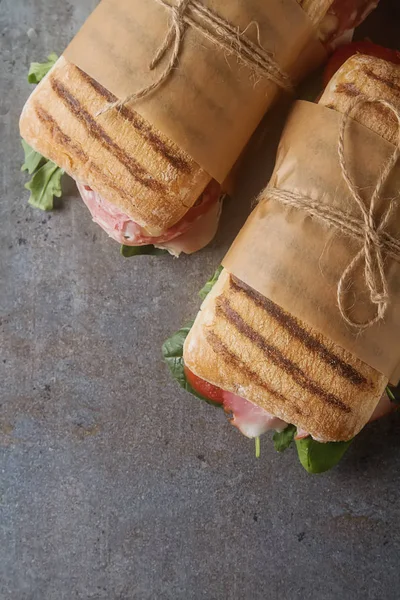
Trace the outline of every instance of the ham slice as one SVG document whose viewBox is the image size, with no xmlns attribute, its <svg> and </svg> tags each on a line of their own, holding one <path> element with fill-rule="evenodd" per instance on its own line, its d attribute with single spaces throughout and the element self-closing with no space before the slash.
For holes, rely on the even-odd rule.
<svg viewBox="0 0 400 600">
<path fill-rule="evenodd" d="M 171 255 L 178 257 L 182 253 L 191 254 L 203 248 L 209 244 L 215 236 L 217 232 L 223 204 L 223 197 L 220 200 L 212 204 L 208 210 L 197 218 L 195 224 L 184 233 L 172 239 L 168 242 L 160 244 L 156 243 L 156 247 L 168 250 Z"/>
<path fill-rule="evenodd" d="M 241 397 L 235 395 L 229 392 L 224 392 L 224 398 L 223 407 L 232 425 L 236 427 L 248 438 L 255 438 L 260 436 L 270 430 L 282 431 L 287 427 L 287 423 L 278 418 L 271 415 L 263 409 L 255 405 Z"/>
<path fill-rule="evenodd" d="M 216 233 L 221 212 L 221 187 L 216 181 L 212 181 L 197 202 L 185 215 L 180 221 L 158 237 L 150 236 L 143 228 L 88 186 L 78 182 L 77 186 L 83 200 L 90 212 L 94 221 L 104 229 L 109 236 L 121 244 L 130 246 L 153 245 L 169 250 L 173 255 L 177 256 L 182 252 L 189 253 L 197 251 L 210 242 Z"/>
<path fill-rule="evenodd" d="M 348 38 L 348 32 L 352 32 L 377 6 L 380 0 L 335 0 L 319 27 L 321 41 L 331 50 L 345 41 L 350 41 Z"/>
<path fill-rule="evenodd" d="M 258 437 L 269 430 L 282 431 L 289 425 L 280 419 L 271 415 L 263 409 L 255 405 L 243 398 L 227 392 L 223 392 L 224 399 L 223 406 L 225 411 L 228 415 L 231 424 L 238 428 L 246 437 L 253 438 Z M 371 417 L 369 423 L 373 422 L 388 415 L 393 413 L 396 409 L 397 405 L 390 401 L 387 395 L 384 394 Z M 302 439 L 311 435 L 306 431 L 299 428 L 294 439 Z"/>
</svg>

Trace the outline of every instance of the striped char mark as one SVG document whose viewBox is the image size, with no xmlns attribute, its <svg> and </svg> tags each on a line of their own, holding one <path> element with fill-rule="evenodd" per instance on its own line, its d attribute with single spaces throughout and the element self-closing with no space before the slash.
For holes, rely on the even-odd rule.
<svg viewBox="0 0 400 600">
<path fill-rule="evenodd" d="M 303 371 L 300 367 L 285 356 L 279 349 L 268 342 L 265 338 L 249 325 L 244 320 L 231 306 L 229 302 L 226 298 L 218 298 L 216 306 L 216 314 L 226 319 L 239 333 L 243 335 L 256 347 L 260 350 L 267 359 L 294 380 L 296 384 L 304 390 L 319 398 L 326 403 L 345 413 L 351 413 L 351 408 L 333 394 L 324 390 Z"/>
<path fill-rule="evenodd" d="M 151 129 L 150 125 L 145 122 L 145 120 L 126 106 L 121 106 L 116 112 L 133 125 L 133 126 L 150 145 L 156 153 L 160 154 L 172 166 L 178 171 L 187 174 L 192 173 L 192 165 L 182 156 L 177 154 Z M 82 70 L 77 68 L 80 75 L 92 88 L 97 94 L 105 99 L 109 103 L 117 102 L 118 98 Z"/>
<path fill-rule="evenodd" d="M 367 77 L 385 85 L 390 89 L 400 94 L 400 85 L 388 77 L 385 77 L 376 73 L 369 68 L 363 65 L 362 69 Z"/>
<path fill-rule="evenodd" d="M 63 132 L 55 120 L 39 103 L 35 103 L 34 108 L 35 113 L 39 121 L 44 125 L 48 127 L 51 131 L 52 138 L 63 146 L 84 162 L 89 161 L 89 158 L 85 152 L 76 144 L 72 140 L 65 132 Z"/>
<path fill-rule="evenodd" d="M 278 400 L 283 404 L 290 405 L 297 416 L 303 416 L 302 411 L 292 403 L 282 394 L 274 389 L 260 378 L 259 374 L 254 371 L 235 354 L 228 348 L 218 335 L 211 331 L 206 331 L 206 337 L 207 341 L 215 352 L 223 358 L 224 362 L 242 372 L 260 387 L 266 391 L 268 395 Z"/>
<path fill-rule="evenodd" d="M 67 150 L 76 158 L 85 163 L 89 163 L 91 158 L 76 144 L 72 140 L 60 127 L 56 121 L 39 103 L 35 103 L 34 110 L 39 121 L 50 129 L 53 139 Z M 96 176 L 108 187 L 112 189 L 130 201 L 130 197 L 123 188 L 121 188 L 117 185 L 95 164 L 91 162 L 90 165 L 90 170 L 96 173 Z"/>
<path fill-rule="evenodd" d="M 355 386 L 362 387 L 370 387 L 370 384 L 365 376 L 343 360 L 330 350 L 318 339 L 304 328 L 297 319 L 285 311 L 273 302 L 251 288 L 235 277 L 230 275 L 230 287 L 236 292 L 241 292 L 250 300 L 260 308 L 266 311 L 274 320 L 291 334 L 291 336 L 297 339 L 310 351 L 316 355 L 342 377 Z"/>
<path fill-rule="evenodd" d="M 341 82 L 336 85 L 336 86 L 334 90 L 336 93 L 345 95 L 349 97 L 356 97 L 361 95 L 362 93 L 360 89 L 354 84 L 349 82 L 350 83 L 345 83 Z"/>
<path fill-rule="evenodd" d="M 89 135 L 99 141 L 104 148 L 114 156 L 139 183 L 155 192 L 161 193 L 166 192 L 165 186 L 163 183 L 156 180 L 131 156 L 113 140 L 88 112 L 75 96 L 53 75 L 50 78 L 50 83 L 53 90 L 70 112 L 85 128 Z"/>
</svg>

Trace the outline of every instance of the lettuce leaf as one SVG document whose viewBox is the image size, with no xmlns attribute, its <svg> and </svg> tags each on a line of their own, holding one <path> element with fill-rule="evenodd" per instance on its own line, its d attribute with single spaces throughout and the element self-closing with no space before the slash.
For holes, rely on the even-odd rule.
<svg viewBox="0 0 400 600">
<path fill-rule="evenodd" d="M 31 192 L 29 200 L 29 204 L 35 207 L 45 211 L 53 210 L 54 206 L 54 197 L 62 197 L 61 179 L 64 171 L 51 161 L 46 161 L 44 165 L 36 171 L 32 178 L 24 187 Z"/>
<path fill-rule="evenodd" d="M 33 175 L 31 179 L 24 187 L 31 192 L 28 204 L 45 211 L 53 210 L 54 206 L 54 197 L 61 197 L 62 193 L 61 184 L 61 179 L 64 171 L 51 161 L 47 159 L 33 149 L 22 139 L 25 158 L 22 166 L 21 171 L 27 171 L 29 175 Z M 58 59 L 57 54 L 53 53 L 48 56 L 48 61 L 44 63 L 32 63 L 29 70 L 28 79 L 29 83 L 36 84 L 40 82 L 47 74 Z"/>
<path fill-rule="evenodd" d="M 353 440 L 346 442 L 337 442 L 319 443 L 310 437 L 296 440 L 296 444 L 299 460 L 306 471 L 312 474 L 319 474 L 327 471 L 337 465 L 349 447 Z"/>
<path fill-rule="evenodd" d="M 168 251 L 166 250 L 155 248 L 155 245 L 135 246 L 131 246 L 121 245 L 121 255 L 127 258 L 135 256 L 144 255 L 161 255 L 168 254 Z"/>
<path fill-rule="evenodd" d="M 27 171 L 31 175 L 41 167 L 46 160 L 41 154 L 37 152 L 22 139 L 21 141 L 24 151 L 25 158 L 24 163 L 21 168 L 21 171 Z"/>
<path fill-rule="evenodd" d="M 203 300 L 206 298 L 214 286 L 218 279 L 223 269 L 222 265 L 218 267 L 218 268 L 212 277 L 199 292 L 199 297 Z"/>
<path fill-rule="evenodd" d="M 279 452 L 282 452 L 289 448 L 293 441 L 297 430 L 296 426 L 292 425 L 288 425 L 282 432 L 274 432 L 273 439 L 275 450 Z"/>
<path fill-rule="evenodd" d="M 31 63 L 28 75 L 28 82 L 31 84 L 38 84 L 48 73 L 54 65 L 58 59 L 57 54 L 51 53 L 47 58 L 47 62 L 41 63 L 36 63 L 38 62 Z"/>
</svg>

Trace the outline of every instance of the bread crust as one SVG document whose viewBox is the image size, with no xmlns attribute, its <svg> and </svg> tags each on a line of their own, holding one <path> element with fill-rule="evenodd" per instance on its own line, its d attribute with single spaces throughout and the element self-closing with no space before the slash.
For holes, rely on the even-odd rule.
<svg viewBox="0 0 400 600">
<path fill-rule="evenodd" d="M 387 100 L 392 103 L 395 107 L 400 108 L 400 66 L 375 57 L 363 55 L 355 55 L 349 59 L 330 81 L 320 100 L 320 104 L 342 113 L 346 112 L 355 98 L 363 96 Z M 380 104 L 360 106 L 351 117 L 393 144 L 397 144 L 399 137 L 397 120 L 393 113 Z"/>
<path fill-rule="evenodd" d="M 179 221 L 197 200 L 212 178 L 187 154 L 165 136 L 157 131 L 129 106 L 97 116 L 106 103 L 115 100 L 114 96 L 78 68 L 61 57 L 51 71 L 32 93 L 23 110 L 20 121 L 21 135 L 34 149 L 53 161 L 75 179 L 89 186 L 143 227 L 151 235 L 157 236 Z"/>
<path fill-rule="evenodd" d="M 346 441 L 354 437 L 369 420 L 388 382 L 386 377 L 303 322 L 295 318 L 224 270 L 211 294 L 206 298 L 185 343 L 184 362 L 196 375 L 217 386 L 243 397 L 276 416 L 306 431 L 320 441 Z M 332 80 L 319 103 L 341 112 L 346 111 L 356 94 L 387 99 L 400 109 L 400 66 L 367 56 L 354 56 L 344 65 Z M 397 122 L 385 111 L 368 110 L 369 106 L 354 115 L 357 120 L 390 141 L 397 140 Z M 346 83 L 346 89 L 353 91 L 346 94 L 341 84 Z"/>
</svg>

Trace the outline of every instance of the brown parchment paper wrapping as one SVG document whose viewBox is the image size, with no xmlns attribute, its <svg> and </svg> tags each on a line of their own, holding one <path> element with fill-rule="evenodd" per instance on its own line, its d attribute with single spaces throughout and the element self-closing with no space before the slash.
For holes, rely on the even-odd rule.
<svg viewBox="0 0 400 600">
<path fill-rule="evenodd" d="M 226 177 L 265 113 L 276 97 L 279 90 L 276 85 L 257 76 L 233 55 L 229 56 L 193 28 L 187 27 L 178 66 L 164 84 L 151 95 L 132 104 L 133 108 L 149 122 L 181 147 L 211 176 L 221 183 Z M 163 41 L 170 25 L 170 11 L 153 0 L 102 0 L 65 52 L 64 57 L 80 68 L 119 98 L 123 99 L 157 79 L 169 58 L 169 53 L 154 71 L 149 71 L 149 65 Z M 295 0 L 204 0 L 203 4 L 240 29 L 257 44 L 257 22 L 261 42 L 265 50 L 271 51 L 280 67 L 296 81 L 323 61 L 327 54 L 316 38 L 316 33 L 310 20 Z"/>
<path fill-rule="evenodd" d="M 344 270 L 361 248 L 361 243 L 339 233 L 337 229 L 307 215 L 305 211 L 285 206 L 269 198 L 267 187 L 259 203 L 240 232 L 223 262 L 223 266 L 230 272 L 292 314 L 315 328 L 387 377 L 395 385 L 400 379 L 400 264 L 387 257 L 385 261 L 391 297 L 391 302 L 385 321 L 356 335 L 341 317 L 337 304 L 337 284 Z M 300 101 L 295 104 L 285 128 L 278 152 L 275 168 L 269 186 L 300 193 L 324 204 L 344 210 L 353 216 L 361 218 L 359 210 L 342 177 L 337 150 L 341 113 L 313 103 Z M 368 206 L 383 166 L 394 150 L 394 146 L 361 124 L 351 120 L 346 129 L 345 153 L 351 174 Z M 348 296 L 352 315 L 358 321 L 362 321 L 374 314 L 366 288 L 362 261 L 352 281 Z M 386 187 L 377 213 L 378 219 L 385 205 L 385 200 L 399 197 L 400 166 L 397 166 Z M 386 230 L 395 237 L 399 236 L 400 208 L 396 208 Z"/>
</svg>

